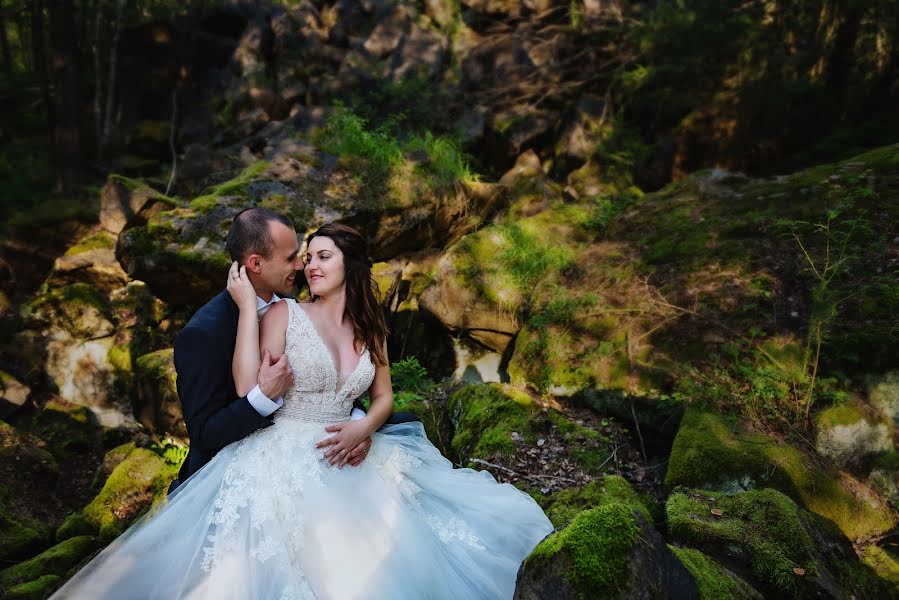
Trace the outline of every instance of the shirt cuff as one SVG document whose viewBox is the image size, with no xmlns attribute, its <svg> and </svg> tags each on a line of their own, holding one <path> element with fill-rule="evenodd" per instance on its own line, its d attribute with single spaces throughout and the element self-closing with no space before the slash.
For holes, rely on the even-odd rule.
<svg viewBox="0 0 899 600">
<path fill-rule="evenodd" d="M 354 407 L 352 411 L 351 410 L 350 420 L 359 420 L 364 418 L 368 415 L 364 411 L 358 408 Z"/>
<path fill-rule="evenodd" d="M 258 413 L 264 417 L 268 417 L 283 405 L 283 398 L 279 397 L 273 401 L 263 394 L 257 384 L 247 395 L 247 400 Z"/>
</svg>

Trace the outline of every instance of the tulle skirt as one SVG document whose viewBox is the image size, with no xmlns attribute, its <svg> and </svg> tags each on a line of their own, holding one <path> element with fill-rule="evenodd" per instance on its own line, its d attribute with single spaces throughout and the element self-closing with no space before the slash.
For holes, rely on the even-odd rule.
<svg viewBox="0 0 899 600">
<path fill-rule="evenodd" d="M 454 468 L 427 439 L 420 423 L 391 424 L 374 434 L 368 458 L 358 467 L 332 468 L 313 445 L 329 435 L 322 425 L 291 419 L 276 419 L 275 424 L 227 447 L 175 491 L 163 505 L 140 520 L 73 577 L 54 597 L 62 598 L 169 599 L 389 599 L 512 598 L 518 566 L 540 540 L 552 530 L 552 525 L 533 499 L 510 484 L 498 484 L 489 473 Z"/>
</svg>

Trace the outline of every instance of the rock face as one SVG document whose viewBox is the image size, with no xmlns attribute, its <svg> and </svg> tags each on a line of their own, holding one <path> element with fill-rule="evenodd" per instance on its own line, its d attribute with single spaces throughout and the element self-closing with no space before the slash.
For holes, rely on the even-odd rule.
<svg viewBox="0 0 899 600">
<path fill-rule="evenodd" d="M 876 408 L 880 413 L 892 419 L 894 425 L 899 426 L 899 371 L 890 371 L 881 376 L 869 378 L 868 391 L 868 396 L 870 404 Z"/>
<path fill-rule="evenodd" d="M 49 287 L 60 287 L 79 282 L 86 283 L 96 289 L 108 291 L 122 287 L 128 282 L 128 278 L 115 256 L 116 237 L 107 231 L 101 230 L 89 234 L 79 240 L 54 262 L 51 272 L 46 282 Z"/>
</svg>

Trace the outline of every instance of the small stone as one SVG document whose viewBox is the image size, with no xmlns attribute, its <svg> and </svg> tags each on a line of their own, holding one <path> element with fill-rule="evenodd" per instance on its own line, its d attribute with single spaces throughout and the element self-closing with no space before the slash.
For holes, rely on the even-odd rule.
<svg viewBox="0 0 899 600">
<path fill-rule="evenodd" d="M 524 441 L 523 437 L 520 433 L 512 431 L 510 435 L 513 441 L 520 442 Z"/>
<path fill-rule="evenodd" d="M 537 445 L 538 447 L 542 447 L 545 443 L 545 439 L 541 438 L 537 440 Z"/>
</svg>

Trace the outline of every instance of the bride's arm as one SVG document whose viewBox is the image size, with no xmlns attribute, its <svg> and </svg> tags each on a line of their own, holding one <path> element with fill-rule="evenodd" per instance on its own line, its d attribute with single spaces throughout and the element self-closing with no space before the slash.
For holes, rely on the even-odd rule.
<svg viewBox="0 0 899 600">
<path fill-rule="evenodd" d="M 394 400 L 390 375 L 389 363 L 382 365 L 376 365 L 375 377 L 369 390 L 370 400 L 370 407 L 366 416 L 363 420 L 369 420 L 370 435 L 385 423 L 392 413 L 394 406 Z M 383 346 L 383 355 L 387 356 L 385 339 Z"/>
<path fill-rule="evenodd" d="M 235 262 L 229 272 L 227 290 L 239 308 L 239 314 L 234 352 L 232 360 L 232 374 L 238 396 L 245 396 L 256 386 L 261 360 L 259 325 L 256 310 L 256 293 L 246 274 L 245 267 L 237 269 Z"/>
</svg>

